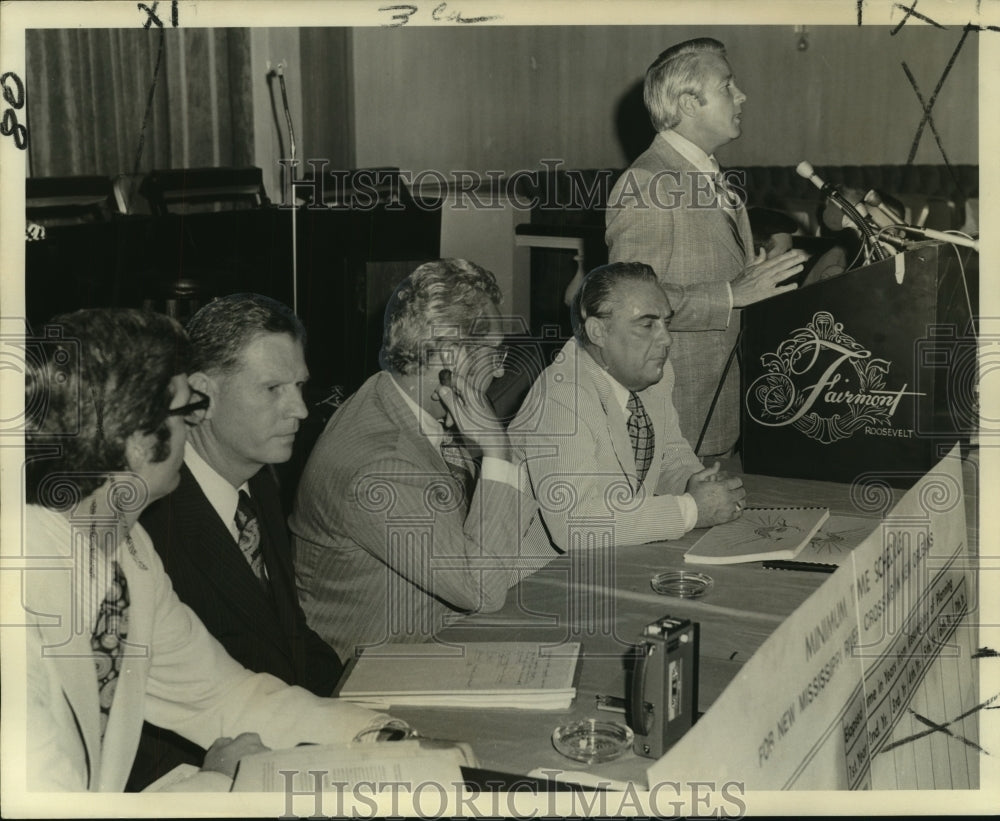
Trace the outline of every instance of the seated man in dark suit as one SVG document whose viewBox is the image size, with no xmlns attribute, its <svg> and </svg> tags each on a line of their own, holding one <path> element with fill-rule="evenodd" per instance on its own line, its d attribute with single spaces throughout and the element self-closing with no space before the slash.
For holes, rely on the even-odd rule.
<svg viewBox="0 0 1000 821">
<path fill-rule="evenodd" d="M 337 654 L 308 627 L 297 598 L 287 530 L 276 483 L 268 466 L 289 460 L 297 427 L 307 414 L 301 390 L 308 376 L 304 355 L 304 327 L 285 305 L 256 294 L 235 294 L 210 303 L 193 316 L 188 326 L 194 350 L 190 386 L 208 399 L 202 421 L 190 429 L 178 488 L 146 510 L 140 521 L 149 534 L 180 599 L 192 608 L 234 659 L 253 671 L 266 672 L 323 696 L 330 695 L 343 669 Z M 204 754 L 173 734 L 147 724 L 129 786 L 136 790 L 181 762 L 196 763 Z"/>
</svg>

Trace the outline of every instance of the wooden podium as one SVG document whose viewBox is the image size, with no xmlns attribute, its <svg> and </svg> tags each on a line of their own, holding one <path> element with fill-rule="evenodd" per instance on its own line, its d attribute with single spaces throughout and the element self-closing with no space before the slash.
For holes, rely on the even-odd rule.
<svg viewBox="0 0 1000 821">
<path fill-rule="evenodd" d="M 922 242 L 891 258 L 744 308 L 741 350 L 743 468 L 747 473 L 848 482 L 877 476 L 892 485 L 906 488 L 937 462 L 940 452 L 975 432 L 978 422 L 978 377 L 976 340 L 966 279 L 955 248 L 941 242 Z"/>
</svg>

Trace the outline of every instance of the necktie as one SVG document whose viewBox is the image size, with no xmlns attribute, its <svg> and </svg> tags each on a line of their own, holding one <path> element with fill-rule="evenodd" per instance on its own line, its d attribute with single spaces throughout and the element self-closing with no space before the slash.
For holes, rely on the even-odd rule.
<svg viewBox="0 0 1000 821">
<path fill-rule="evenodd" d="M 746 250 L 740 230 L 737 216 L 742 204 L 739 194 L 731 188 L 725 175 L 720 169 L 713 157 L 712 164 L 715 171 L 714 178 L 717 196 L 720 206 L 726 217 L 735 242 L 741 253 L 745 255 Z"/>
<path fill-rule="evenodd" d="M 238 544 L 255 575 L 262 584 L 266 584 L 266 579 L 261 544 L 261 537 L 258 518 L 249 494 L 245 490 L 240 490 L 239 494 L 235 520 L 239 536 Z"/>
<path fill-rule="evenodd" d="M 645 478 L 652 462 L 655 444 L 655 435 L 651 421 L 641 401 L 635 392 L 630 392 L 626 408 L 630 414 L 627 424 L 635 459 L 638 479 L 640 486 Z"/>
<path fill-rule="evenodd" d="M 467 504 L 471 500 L 475 487 L 478 475 L 478 465 L 463 443 L 460 436 L 446 436 L 441 445 L 441 453 L 452 475 L 462 486 Z"/>
<path fill-rule="evenodd" d="M 119 564 L 116 560 L 113 564 L 113 578 L 106 595 L 100 606 L 97 621 L 91 639 L 91 644 L 94 657 L 99 695 L 100 717 L 100 735 L 103 740 L 121 668 L 123 643 L 127 635 L 129 598 L 126 580 Z"/>
</svg>

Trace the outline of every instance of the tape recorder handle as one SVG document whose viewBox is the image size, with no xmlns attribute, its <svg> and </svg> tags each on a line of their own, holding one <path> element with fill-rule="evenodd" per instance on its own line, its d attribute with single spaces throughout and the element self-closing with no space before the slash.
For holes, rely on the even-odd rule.
<svg viewBox="0 0 1000 821">
<path fill-rule="evenodd" d="M 655 645 L 649 642 L 641 642 L 635 646 L 631 691 L 627 707 L 628 722 L 635 733 L 642 735 L 648 735 L 651 725 L 652 716 L 645 708 L 646 704 L 644 699 L 646 673 L 650 654 L 655 653 Z"/>
</svg>

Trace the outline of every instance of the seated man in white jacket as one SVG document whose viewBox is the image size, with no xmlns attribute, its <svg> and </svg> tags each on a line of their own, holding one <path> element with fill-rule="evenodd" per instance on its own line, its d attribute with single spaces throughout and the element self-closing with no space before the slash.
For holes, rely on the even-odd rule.
<svg viewBox="0 0 1000 821">
<path fill-rule="evenodd" d="M 740 478 L 720 472 L 718 463 L 705 470 L 680 431 L 672 398 L 673 372 L 669 362 L 671 305 L 653 270 L 643 263 L 628 262 L 603 266 L 588 273 L 575 297 L 572 312 L 575 333 L 533 385 L 509 429 L 512 440 L 524 447 L 531 481 L 551 540 L 564 551 L 582 544 L 624 545 L 679 538 L 691 529 L 725 522 L 740 516 L 745 492 Z"/>
<path fill-rule="evenodd" d="M 164 316 L 125 309 L 80 311 L 53 320 L 63 333 L 61 341 L 49 342 L 42 362 L 29 365 L 26 377 L 27 449 L 23 544 L 26 556 L 45 557 L 48 568 L 25 571 L 24 606 L 27 640 L 26 786 L 33 791 L 121 791 L 126 783 L 144 718 L 210 749 L 203 770 L 189 780 L 188 789 L 226 789 L 240 755 L 304 742 L 333 743 L 375 739 L 395 722 L 390 717 L 293 687 L 270 675 L 252 673 L 232 660 L 190 609 L 179 601 L 145 532 L 136 522 L 145 505 L 170 492 L 178 482 L 188 424 L 197 424 L 208 399 L 192 393 L 187 382 L 189 343 L 180 325 Z"/>
</svg>

